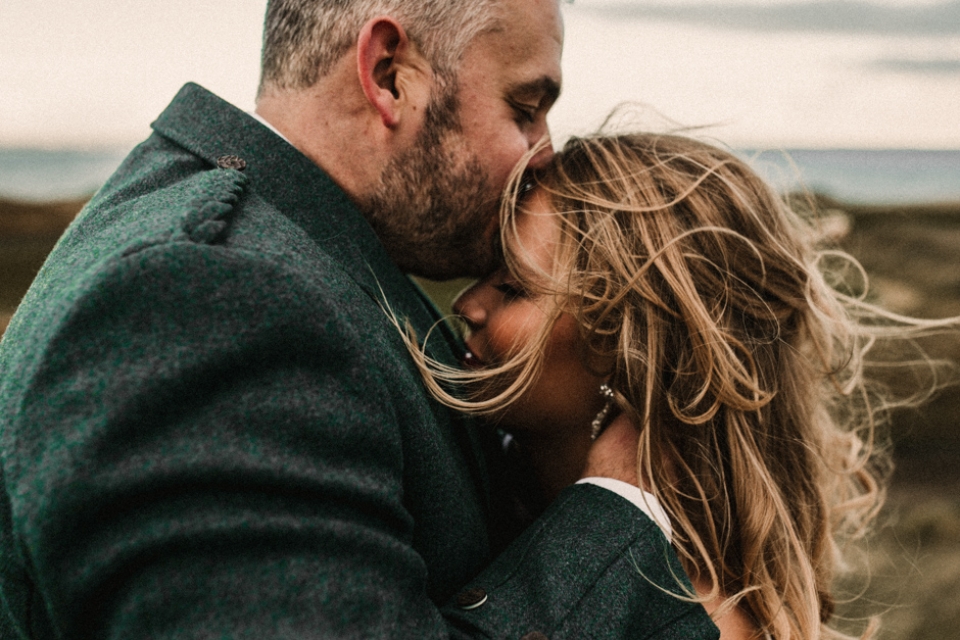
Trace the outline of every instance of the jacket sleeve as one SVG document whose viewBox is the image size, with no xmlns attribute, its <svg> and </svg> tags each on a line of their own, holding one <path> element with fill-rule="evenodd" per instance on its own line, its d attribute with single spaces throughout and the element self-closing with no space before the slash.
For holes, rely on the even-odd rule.
<svg viewBox="0 0 960 640">
<path fill-rule="evenodd" d="M 480 638 L 566 638 L 687 640 L 719 638 L 719 633 L 700 604 L 689 602 L 690 584 L 672 548 L 654 522 L 628 501 L 609 490 L 590 484 L 579 484 L 566 488 L 541 517 L 532 525 L 464 591 L 473 602 L 484 601 L 480 607 L 463 607 L 461 602 L 452 602 L 445 611 L 450 622 Z"/>
<path fill-rule="evenodd" d="M 387 382 L 395 374 L 341 312 L 344 304 L 326 284 L 223 247 L 185 243 L 144 246 L 83 280 L 85 289 L 59 323 L 37 367 L 29 373 L 3 467 L 19 554 L 40 595 L 55 638 L 512 638 L 538 630 L 553 638 L 673 638 L 647 631 L 665 621 L 661 611 L 631 612 L 641 594 L 655 594 L 641 568 L 651 558 L 662 566 L 663 545 L 652 544 L 641 515 L 588 487 L 575 488 L 475 581 L 490 591 L 487 604 L 467 611 L 457 601 L 439 609 L 426 595 L 426 565 L 411 544 L 416 526 L 403 504 L 403 445 Z M 679 621 L 688 607 L 676 598 L 659 598 Z M 675 585 L 661 571 L 652 576 L 653 584 Z M 636 619 L 643 620 L 643 634 L 634 634 Z"/>
</svg>

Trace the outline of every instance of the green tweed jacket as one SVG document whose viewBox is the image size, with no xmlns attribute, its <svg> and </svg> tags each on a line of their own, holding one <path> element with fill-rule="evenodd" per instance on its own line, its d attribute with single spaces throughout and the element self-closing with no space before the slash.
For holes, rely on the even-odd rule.
<svg viewBox="0 0 960 640">
<path fill-rule="evenodd" d="M 264 126 L 195 85 L 187 85 L 154 124 L 154 135 L 137 147 L 59 241 L 0 342 L 0 635 L 4 638 L 257 638 L 553 638 L 714 638 L 718 635 L 702 609 L 663 593 L 657 585 L 677 590 L 678 563 L 654 524 L 619 496 L 595 486 L 573 486 L 502 553 L 494 553 L 489 530 L 498 515 L 483 433 L 430 400 L 381 304 L 384 300 L 423 336 L 437 315 L 416 287 L 389 260 L 372 231 L 344 194 L 319 168 Z M 431 341 L 432 356 L 454 363 L 456 340 L 449 336 Z"/>
</svg>

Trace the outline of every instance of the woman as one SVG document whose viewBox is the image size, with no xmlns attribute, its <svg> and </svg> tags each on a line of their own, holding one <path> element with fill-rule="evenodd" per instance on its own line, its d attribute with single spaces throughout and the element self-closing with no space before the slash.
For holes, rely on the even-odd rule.
<svg viewBox="0 0 960 640">
<path fill-rule="evenodd" d="M 490 414 L 513 439 L 515 452 L 528 457 L 546 500 L 581 476 L 592 439 L 613 420 L 637 429 L 637 482 L 669 516 L 673 544 L 700 599 L 728 638 L 770 637 L 776 640 L 847 637 L 829 626 L 834 605 L 830 587 L 839 565 L 839 544 L 862 534 L 882 503 L 885 460 L 873 443 L 876 422 L 889 403 L 868 384 L 868 352 L 875 338 L 911 338 L 947 324 L 896 317 L 868 304 L 849 290 L 859 288 L 822 273 L 825 263 L 838 264 L 837 254 L 817 254 L 812 244 L 815 233 L 742 162 L 725 151 L 677 135 L 636 135 L 572 139 L 523 195 L 517 185 L 501 219 L 505 266 L 462 294 L 454 309 L 468 324 L 466 371 L 447 370 L 418 356 L 428 386 L 441 401 L 461 410 Z M 466 398 L 451 391 L 452 385 L 469 390 Z"/>
</svg>

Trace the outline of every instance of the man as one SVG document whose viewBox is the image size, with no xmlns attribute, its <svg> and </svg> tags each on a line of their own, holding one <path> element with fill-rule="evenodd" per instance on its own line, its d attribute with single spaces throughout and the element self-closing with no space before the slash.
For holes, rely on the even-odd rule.
<svg viewBox="0 0 960 640">
<path fill-rule="evenodd" d="M 409 320 L 422 336 L 438 317 L 403 271 L 436 277 L 485 272 L 494 261 L 495 212 L 500 191 L 516 161 L 547 133 L 544 119 L 560 88 L 561 25 L 556 0 L 271 0 L 267 9 L 263 73 L 256 116 L 244 114 L 193 84 L 186 86 L 154 124 L 154 134 L 134 151 L 64 235 L 11 323 L 0 349 L 3 503 L 0 507 L 0 585 L 3 638 L 526 638 L 713 637 L 701 608 L 664 594 L 650 583 L 673 584 L 670 574 L 640 575 L 634 565 L 666 544 L 650 520 L 613 491 L 585 484 L 570 489 L 507 550 L 494 559 L 489 530 L 497 516 L 483 434 L 429 400 L 384 307 Z M 431 343 L 431 356 L 453 364 L 460 348 L 452 337 Z"/>
</svg>

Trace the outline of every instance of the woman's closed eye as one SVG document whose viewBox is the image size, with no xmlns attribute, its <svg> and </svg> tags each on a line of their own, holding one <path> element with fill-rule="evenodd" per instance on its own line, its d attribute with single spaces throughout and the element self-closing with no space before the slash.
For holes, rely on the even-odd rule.
<svg viewBox="0 0 960 640">
<path fill-rule="evenodd" d="M 521 298 L 527 298 L 527 293 L 518 283 L 507 281 L 494 286 L 494 289 L 501 293 L 503 296 L 504 302 L 509 302 Z"/>
</svg>

